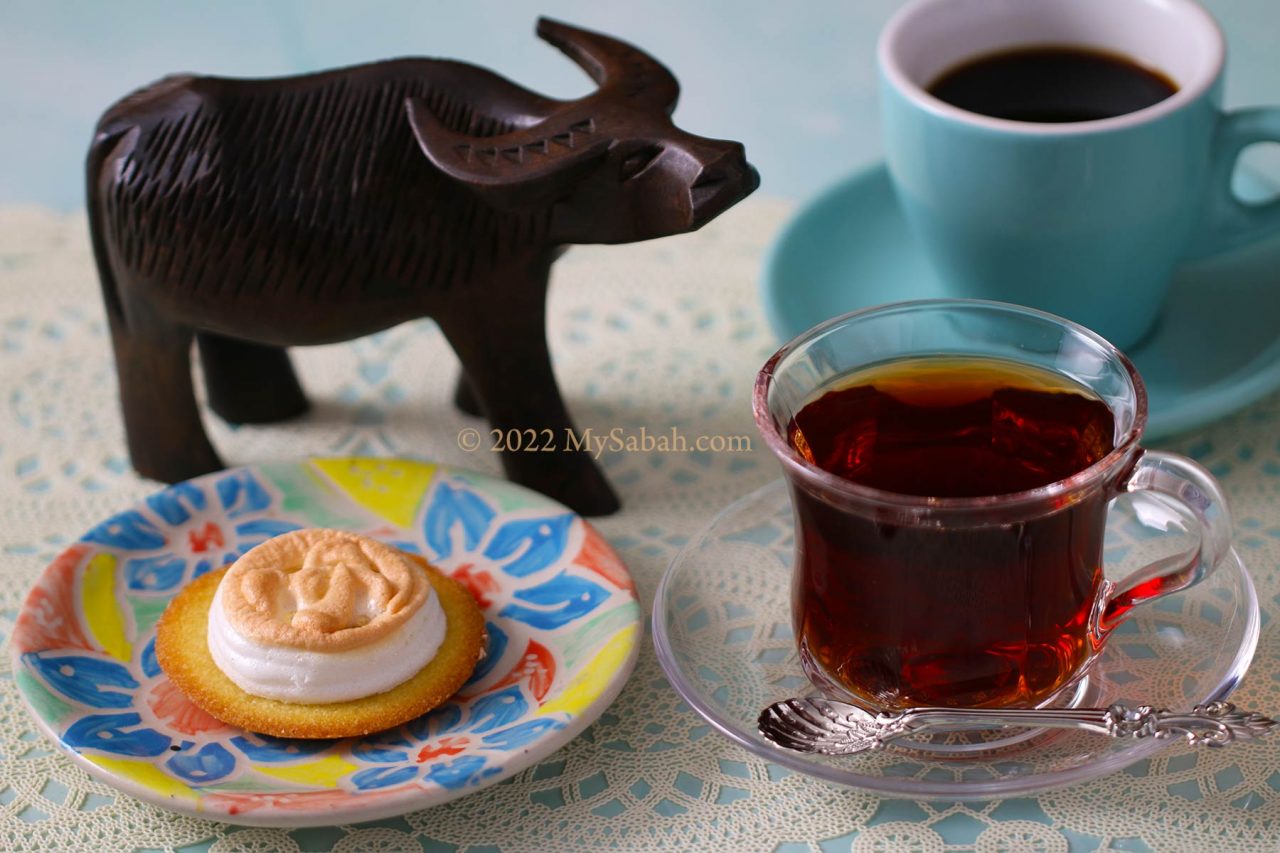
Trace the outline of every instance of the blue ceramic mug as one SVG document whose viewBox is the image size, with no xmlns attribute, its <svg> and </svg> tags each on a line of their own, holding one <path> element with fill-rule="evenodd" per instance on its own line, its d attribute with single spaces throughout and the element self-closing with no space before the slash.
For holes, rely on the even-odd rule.
<svg viewBox="0 0 1280 853">
<path fill-rule="evenodd" d="M 1023 304 L 1070 318 L 1125 348 L 1136 344 L 1156 323 L 1175 264 L 1182 260 L 1227 250 L 1280 230 L 1280 201 L 1251 206 L 1236 199 L 1229 184 L 1240 150 L 1255 142 L 1280 140 L 1280 109 L 1220 110 L 1225 45 L 1213 17 L 1191 0 L 916 0 L 899 11 L 883 31 L 878 45 L 883 119 L 888 165 L 905 217 L 952 294 Z M 952 106 L 925 91 L 941 74 L 970 59 L 1011 49 L 1046 45 L 1084 47 L 1123 55 L 1164 74 L 1179 87 L 1173 95 L 1149 107 L 1111 118 L 1067 123 L 1034 123 L 988 117 Z"/>
</svg>

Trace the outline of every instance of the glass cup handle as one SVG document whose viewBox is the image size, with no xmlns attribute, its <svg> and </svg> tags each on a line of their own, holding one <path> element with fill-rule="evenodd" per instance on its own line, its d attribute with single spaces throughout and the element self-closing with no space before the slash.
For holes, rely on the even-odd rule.
<svg viewBox="0 0 1280 853">
<path fill-rule="evenodd" d="M 1160 559 L 1134 572 L 1118 583 L 1108 585 L 1104 595 L 1102 612 L 1098 624 L 1103 635 L 1109 633 L 1137 606 L 1185 589 L 1199 582 L 1216 568 L 1229 551 L 1231 543 L 1231 520 L 1225 497 L 1213 476 L 1197 463 L 1180 455 L 1157 451 L 1145 451 L 1119 488 L 1128 492 L 1151 491 L 1172 499 L 1188 509 L 1198 522 L 1200 537 L 1199 545 L 1182 553 Z"/>
</svg>

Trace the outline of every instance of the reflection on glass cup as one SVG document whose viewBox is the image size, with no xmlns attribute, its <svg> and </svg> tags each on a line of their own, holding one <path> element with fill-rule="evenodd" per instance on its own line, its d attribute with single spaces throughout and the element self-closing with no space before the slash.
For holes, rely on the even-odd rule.
<svg viewBox="0 0 1280 853">
<path fill-rule="evenodd" d="M 1133 365 L 1113 345 L 1078 325 L 1032 309 L 975 300 L 929 300 L 876 307 L 827 321 L 784 346 L 761 368 L 753 394 L 756 424 L 783 466 L 795 510 L 796 556 L 792 588 L 792 614 L 802 665 L 813 683 L 830 695 L 881 708 L 919 706 L 1034 706 L 1051 702 L 1078 683 L 1113 629 L 1139 604 L 1186 588 L 1210 573 L 1229 548 L 1230 524 L 1225 501 L 1215 479 L 1190 459 L 1139 447 L 1147 416 L 1145 388 Z M 850 387 L 851 377 L 884 377 L 901 365 L 945 363 L 952 372 L 946 388 L 963 386 L 965 365 L 998 364 L 1004 370 L 1051 377 L 1097 404 L 1111 433 L 1094 458 L 1062 444 L 1062 431 L 1051 432 L 1052 452 L 1085 467 L 1062 469 L 1051 481 L 1015 491 L 981 491 L 1019 440 L 1031 421 L 1017 406 L 1048 404 L 1039 417 L 1052 419 L 1064 401 L 1057 389 L 992 397 L 990 425 L 963 428 L 972 452 L 986 454 L 942 494 L 913 494 L 884 487 L 901 480 L 901 422 L 860 420 L 839 460 L 859 467 L 834 468 L 822 449 L 808 448 L 798 423 L 812 424 L 812 405 Z M 1116 584 L 1106 580 L 1101 566 L 1108 503 L 1119 494 L 1140 490 L 1155 491 L 1181 504 L 1199 522 L 1200 541 L 1194 549 L 1149 565 Z M 964 398 L 951 409 L 923 410 L 926 428 L 976 405 Z M 874 411 L 901 418 L 901 400 L 891 399 Z M 951 464 L 928 457 L 920 475 L 931 482 L 931 465 Z M 858 481 L 874 468 L 876 480 Z"/>
</svg>

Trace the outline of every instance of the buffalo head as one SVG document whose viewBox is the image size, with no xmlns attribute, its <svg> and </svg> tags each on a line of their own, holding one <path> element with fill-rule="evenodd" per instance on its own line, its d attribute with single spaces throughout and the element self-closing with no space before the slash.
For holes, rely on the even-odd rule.
<svg viewBox="0 0 1280 853">
<path fill-rule="evenodd" d="M 598 84 L 595 92 L 574 101 L 555 101 L 530 94 L 544 109 L 512 131 L 489 136 L 473 136 L 450 128 L 419 98 L 409 98 L 406 105 L 413 130 L 424 153 L 439 170 L 469 188 L 494 207 L 512 211 L 551 206 L 551 238 L 562 243 L 624 243 L 695 230 L 752 192 L 760 184 L 757 171 L 747 163 L 742 144 L 688 134 L 670 121 L 680 90 L 671 72 L 653 58 L 622 41 L 543 18 L 538 21 L 537 34 L 572 58 Z"/>
</svg>

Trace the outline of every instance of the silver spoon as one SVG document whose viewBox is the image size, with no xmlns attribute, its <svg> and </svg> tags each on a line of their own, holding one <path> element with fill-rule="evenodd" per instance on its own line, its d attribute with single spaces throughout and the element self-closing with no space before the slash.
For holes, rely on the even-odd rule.
<svg viewBox="0 0 1280 853">
<path fill-rule="evenodd" d="M 1192 744 L 1221 748 L 1235 740 L 1250 740 L 1267 735 L 1278 722 L 1256 712 L 1242 711 L 1229 702 L 1217 701 L 1199 705 L 1183 714 L 1142 705 L 1132 708 L 1118 703 L 1105 708 L 1025 709 L 959 709 L 927 707 L 894 712 L 874 713 L 848 703 L 816 697 L 787 699 L 766 707 L 758 717 L 759 731 L 775 745 L 800 752 L 843 755 L 878 749 L 899 738 L 926 732 L 983 729 L 1010 726 L 1079 729 L 1119 738 L 1169 738 L 1182 735 Z"/>
</svg>

